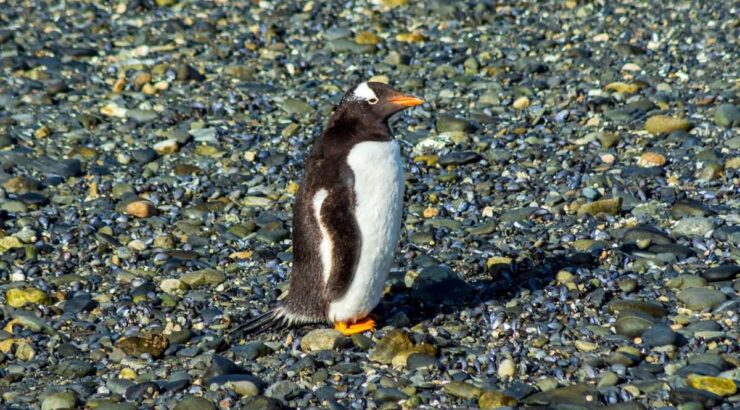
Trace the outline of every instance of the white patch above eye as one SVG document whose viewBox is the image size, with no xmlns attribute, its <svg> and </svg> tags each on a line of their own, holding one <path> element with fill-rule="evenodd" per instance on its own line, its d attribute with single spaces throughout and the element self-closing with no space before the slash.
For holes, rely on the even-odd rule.
<svg viewBox="0 0 740 410">
<path fill-rule="evenodd" d="M 363 82 L 356 87 L 352 95 L 358 100 L 369 100 L 373 99 L 377 101 L 377 97 L 373 91 L 368 85 L 367 82 Z"/>
</svg>

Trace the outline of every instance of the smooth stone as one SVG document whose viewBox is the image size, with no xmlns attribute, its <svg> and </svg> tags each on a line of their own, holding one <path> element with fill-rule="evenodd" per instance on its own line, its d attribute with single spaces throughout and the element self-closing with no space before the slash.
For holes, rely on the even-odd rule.
<svg viewBox="0 0 740 410">
<path fill-rule="evenodd" d="M 680 220 L 673 226 L 672 233 L 673 237 L 678 237 L 682 236 L 689 237 L 704 237 L 709 232 L 714 229 L 714 223 L 710 218 L 702 217 L 687 217 Z"/>
<path fill-rule="evenodd" d="M 678 299 L 688 308 L 694 310 L 702 310 L 716 307 L 726 300 L 727 296 L 723 293 L 714 289 L 700 288 L 691 288 L 681 291 L 678 295 Z"/>
<path fill-rule="evenodd" d="M 218 410 L 215 404 L 209 400 L 205 398 L 197 396 L 189 396 L 182 399 L 175 405 L 173 410 Z"/>
<path fill-rule="evenodd" d="M 438 115 L 436 123 L 436 129 L 438 133 L 453 132 L 463 132 L 467 133 L 473 131 L 475 126 L 467 120 L 448 115 Z"/>
<path fill-rule="evenodd" d="M 703 217 L 711 215 L 713 213 L 704 203 L 690 199 L 683 199 L 672 205 L 670 212 L 671 216 L 675 219 L 680 219 L 686 217 Z"/>
<path fill-rule="evenodd" d="M 702 363 L 695 363 L 684 366 L 678 370 L 677 375 L 682 377 L 686 377 L 691 374 L 695 374 L 709 376 L 715 376 L 720 375 L 721 369 L 717 367 L 710 364 Z"/>
<path fill-rule="evenodd" d="M 468 164 L 479 161 L 481 158 L 480 154 L 470 151 L 464 151 L 460 152 L 453 152 L 446 154 L 442 156 L 438 159 L 438 163 L 442 166 L 455 165 L 463 165 Z"/>
<path fill-rule="evenodd" d="M 675 345 L 678 340 L 678 335 L 668 326 L 664 324 L 655 324 L 642 334 L 642 340 L 645 345 L 653 347 L 669 345 Z"/>
<path fill-rule="evenodd" d="M 722 104 L 715 109 L 714 118 L 715 122 L 718 126 L 727 127 L 735 127 L 740 126 L 740 108 L 733 104 Z"/>
<path fill-rule="evenodd" d="M 642 312 L 656 318 L 664 317 L 668 313 L 660 303 L 639 300 L 631 299 L 620 299 L 618 300 L 614 300 L 607 305 L 607 311 L 612 314 L 615 314 L 619 312 L 630 311 L 637 311 Z"/>
<path fill-rule="evenodd" d="M 241 397 L 251 397 L 259 395 L 259 387 L 252 382 L 247 380 L 241 380 L 239 381 L 234 381 L 229 383 L 232 389 Z"/>
<path fill-rule="evenodd" d="M 696 389 L 707 391 L 718 396 L 729 396 L 734 395 L 737 391 L 737 387 L 734 381 L 727 379 L 718 377 L 704 376 L 692 374 L 687 377 L 687 381 L 690 386 Z"/>
<path fill-rule="evenodd" d="M 222 283 L 226 280 L 225 274 L 220 271 L 213 269 L 204 269 L 187 273 L 181 276 L 180 280 L 188 285 L 192 288 L 195 288 L 203 286 L 209 287 L 218 285 Z"/>
<path fill-rule="evenodd" d="M 735 278 L 740 272 L 740 265 L 731 264 L 727 264 L 707 269 L 700 275 L 709 282 L 731 280 Z"/>
<path fill-rule="evenodd" d="M 720 324 L 713 320 L 703 320 L 696 322 L 692 323 L 683 329 L 691 333 L 702 332 L 713 332 L 720 331 L 722 328 Z"/>
<path fill-rule="evenodd" d="M 396 402 L 407 399 L 409 396 L 405 393 L 400 390 L 393 388 L 380 388 L 375 391 L 374 395 L 374 399 L 381 402 Z"/>
<path fill-rule="evenodd" d="M 390 364 L 396 355 L 413 347 L 413 344 L 407 333 L 402 330 L 394 329 L 385 334 L 368 353 L 368 359 L 372 361 L 384 364 Z"/>
<path fill-rule="evenodd" d="M 723 357 L 718 354 L 712 353 L 703 353 L 689 356 L 688 364 L 708 364 L 714 366 L 721 370 L 725 369 L 728 365 L 727 361 Z"/>
<path fill-rule="evenodd" d="M 701 288 L 707 286 L 707 281 L 703 278 L 698 276 L 692 275 L 680 275 L 666 282 L 666 286 L 669 288 L 676 289 Z"/>
<path fill-rule="evenodd" d="M 294 398 L 300 395 L 303 389 L 297 384 L 291 381 L 280 381 L 273 384 L 265 390 L 265 396 L 277 399 L 282 401 L 286 401 Z"/>
<path fill-rule="evenodd" d="M 72 359 L 70 360 L 65 360 L 61 362 L 56 366 L 55 371 L 56 374 L 73 379 L 80 378 L 91 375 L 95 372 L 95 368 L 90 362 Z"/>
<path fill-rule="evenodd" d="M 695 389 L 688 387 L 683 388 L 677 388 L 670 391 L 669 399 L 673 402 L 683 403 L 692 402 L 702 405 L 705 407 L 713 408 L 716 403 L 722 399 L 721 397 L 707 391 Z"/>
<path fill-rule="evenodd" d="M 525 207 L 523 208 L 514 209 L 504 212 L 499 218 L 501 222 L 517 222 L 527 220 L 535 212 L 540 209 L 536 207 Z"/>
<path fill-rule="evenodd" d="M 151 381 L 147 381 L 142 383 L 136 384 L 127 388 L 123 396 L 130 401 L 139 401 L 146 398 L 152 398 L 159 393 L 160 389 L 159 385 Z"/>
<path fill-rule="evenodd" d="M 463 399 L 474 399 L 480 397 L 483 392 L 480 388 L 468 383 L 464 382 L 457 382 L 453 381 L 446 384 L 442 386 L 442 390 L 447 394 Z"/>
<path fill-rule="evenodd" d="M 263 343 L 259 341 L 255 341 L 244 344 L 232 347 L 231 350 L 235 355 L 247 361 L 251 361 L 269 355 L 273 353 L 273 349 L 272 349 Z"/>
<path fill-rule="evenodd" d="M 281 401 L 277 399 L 263 396 L 256 396 L 245 400 L 247 401 L 240 403 L 242 409 L 257 410 L 282 410 L 285 408 Z"/>
<path fill-rule="evenodd" d="M 442 366 L 438 359 L 431 355 L 422 353 L 412 353 L 407 357 L 406 362 L 406 369 L 413 371 L 423 369 L 442 368 Z"/>
<path fill-rule="evenodd" d="M 306 334 L 301 340 L 300 343 L 301 349 L 306 352 L 325 350 L 332 350 L 340 347 L 345 344 L 346 338 L 341 332 L 333 329 L 314 329 Z"/>
<path fill-rule="evenodd" d="M 240 374 L 248 374 L 249 372 L 230 360 L 220 355 L 215 354 L 211 358 L 211 363 L 210 365 L 203 375 L 203 379 L 207 380 L 218 376 Z M 207 383 L 211 383 L 209 380 Z"/>
<path fill-rule="evenodd" d="M 509 396 L 504 393 L 496 391 L 484 391 L 480 396 L 478 401 L 478 405 L 481 410 L 485 410 L 494 409 L 505 407 L 514 406 L 517 404 L 517 400 Z"/>
<path fill-rule="evenodd" d="M 622 203 L 622 198 L 620 197 L 614 198 L 604 199 L 586 203 L 582 205 L 578 208 L 578 215 L 587 215 L 596 216 L 601 214 L 612 215 L 617 215 L 621 209 Z"/>
<path fill-rule="evenodd" d="M 563 387 L 545 392 L 536 393 L 524 399 L 524 404 L 532 406 L 545 406 L 549 408 L 582 408 L 587 409 L 597 405 L 598 392 L 592 386 L 584 384 L 576 384 L 567 387 Z"/>
<path fill-rule="evenodd" d="M 619 377 L 616 373 L 607 370 L 602 373 L 597 383 L 597 387 L 601 388 L 615 386 L 619 381 Z"/>
<path fill-rule="evenodd" d="M 668 245 L 673 243 L 673 240 L 663 232 L 656 228 L 651 226 L 643 225 L 627 230 L 622 237 L 623 242 L 627 244 L 639 244 L 642 242 L 646 242 L 650 244 Z"/>
<path fill-rule="evenodd" d="M 141 164 L 146 164 L 155 160 L 158 156 L 157 152 L 151 148 L 142 148 L 140 149 L 136 149 L 131 151 L 131 157 L 137 162 Z"/>
<path fill-rule="evenodd" d="M 663 115 L 656 115 L 649 118 L 648 119 L 645 124 L 644 129 L 652 134 L 669 133 L 676 131 L 686 131 L 690 130 L 692 126 L 690 122 L 681 118 L 675 118 Z"/>
<path fill-rule="evenodd" d="M 169 345 L 169 341 L 164 335 L 146 333 L 139 336 L 132 336 L 120 339 L 116 344 L 118 347 L 129 355 L 138 357 L 144 354 L 148 354 L 155 358 L 161 357 Z"/>
<path fill-rule="evenodd" d="M 51 394 L 43 399 L 41 406 L 41 410 L 54 410 L 75 409 L 77 404 L 78 399 L 76 393 L 72 391 L 65 391 Z"/>
<path fill-rule="evenodd" d="M 652 326 L 655 320 L 652 316 L 646 314 L 638 311 L 625 311 L 620 314 L 614 326 L 617 333 L 628 337 L 640 337 L 646 330 Z"/>
<path fill-rule="evenodd" d="M 64 307 L 64 313 L 70 313 L 75 314 L 94 309 L 97 305 L 96 301 L 92 299 L 90 295 L 85 293 L 78 293 L 73 297 L 65 302 Z"/>
<path fill-rule="evenodd" d="M 295 99 L 291 98 L 292 99 L 286 99 L 282 106 L 285 111 L 292 114 L 306 114 L 311 112 L 315 109 L 303 100 L 299 99 Z"/>
<path fill-rule="evenodd" d="M 356 363 L 341 363 L 332 367 L 332 370 L 339 373 L 343 375 L 350 375 L 359 374 L 363 373 L 363 369 Z"/>
</svg>

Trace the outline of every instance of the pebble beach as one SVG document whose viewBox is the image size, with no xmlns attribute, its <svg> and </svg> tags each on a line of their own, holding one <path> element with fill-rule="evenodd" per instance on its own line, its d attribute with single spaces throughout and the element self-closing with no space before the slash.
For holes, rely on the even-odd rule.
<svg viewBox="0 0 740 410">
<path fill-rule="evenodd" d="M 0 347 L 0 410 L 272 409 L 441 409 L 670 410 L 735 409 L 740 403 L 740 7 L 723 1 L 501 1 L 379 0 L 375 1 L 179 0 L 84 1 L 0 0 Z M 292 208 L 310 147 L 346 90 L 363 81 L 380 81 L 427 101 L 390 121 L 405 160 L 406 192 L 400 244 L 379 307 L 376 331 L 347 337 L 327 326 L 311 326 L 252 336 L 230 333 L 240 324 L 275 305 L 286 291 L 293 249 L 290 241 Z"/>
</svg>

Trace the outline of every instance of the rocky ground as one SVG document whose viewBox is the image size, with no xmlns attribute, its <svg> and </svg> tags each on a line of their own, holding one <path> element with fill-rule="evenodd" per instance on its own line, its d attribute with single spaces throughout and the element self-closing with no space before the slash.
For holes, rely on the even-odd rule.
<svg viewBox="0 0 740 410">
<path fill-rule="evenodd" d="M 70 1 L 12 0 L 1 4 L 0 34 L 0 408 L 178 409 L 285 408 L 375 409 L 511 407 L 567 409 L 730 409 L 740 405 L 740 325 L 740 131 L 737 6 L 723 1 L 441 1 L 383 0 L 376 3 L 328 1 Z M 404 235 L 378 312 L 380 329 L 349 339 L 327 329 L 307 328 L 243 339 L 228 337 L 230 329 L 276 303 L 291 265 L 291 208 L 306 153 L 344 90 L 372 77 L 429 102 L 392 121 L 408 162 Z"/>
</svg>

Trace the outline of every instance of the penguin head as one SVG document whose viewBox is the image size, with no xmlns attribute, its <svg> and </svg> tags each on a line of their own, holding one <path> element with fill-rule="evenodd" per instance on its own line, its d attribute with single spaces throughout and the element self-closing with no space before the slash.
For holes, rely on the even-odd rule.
<svg viewBox="0 0 740 410">
<path fill-rule="evenodd" d="M 422 99 L 404 94 L 383 83 L 377 82 L 363 82 L 350 89 L 343 97 L 337 110 L 337 114 L 347 117 L 361 118 L 367 121 L 372 121 L 385 122 L 394 114 L 407 108 L 419 105 L 424 102 Z"/>
</svg>

